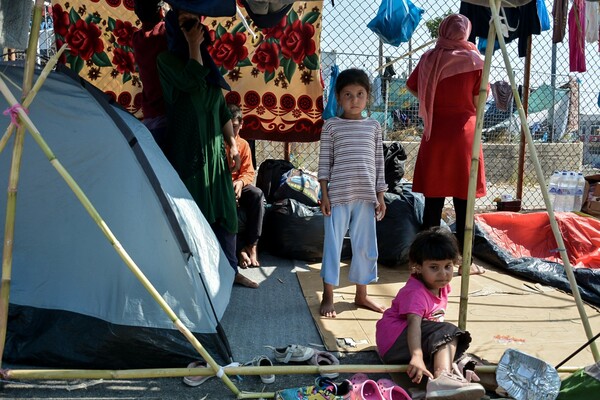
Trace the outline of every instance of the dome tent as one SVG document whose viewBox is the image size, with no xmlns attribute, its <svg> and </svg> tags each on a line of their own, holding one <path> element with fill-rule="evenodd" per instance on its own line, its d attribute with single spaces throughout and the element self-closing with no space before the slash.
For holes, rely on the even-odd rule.
<svg viewBox="0 0 600 400">
<path fill-rule="evenodd" d="M 198 357 L 195 350 L 124 263 L 30 136 L 26 134 L 18 191 L 9 315 L 4 359 L 8 362 L 41 366 L 115 369 L 181 366 Z M 122 245 L 182 322 L 216 360 L 230 360 L 231 353 L 220 322 L 229 301 L 234 274 L 201 212 L 143 124 L 118 106 L 110 104 L 103 93 L 65 69 L 50 74 L 29 109 L 29 115 L 57 157 L 81 187 Z M 23 67 L 11 64 L 0 64 L 0 72 L 11 82 L 22 81 Z M 7 148 L 0 155 L 0 185 L 8 187 L 7 174 L 10 168 L 11 153 Z M 6 219 L 6 196 L 0 196 L 0 218 Z M 0 129 L 5 130 L 11 119 L 0 120 Z M 7 108 L 6 100 L 0 98 L 0 107 Z"/>
</svg>

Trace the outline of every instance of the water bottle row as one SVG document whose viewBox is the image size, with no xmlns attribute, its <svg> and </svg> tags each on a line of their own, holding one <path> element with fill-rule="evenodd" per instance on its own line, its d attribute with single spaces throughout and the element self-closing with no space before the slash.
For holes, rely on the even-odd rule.
<svg viewBox="0 0 600 400">
<path fill-rule="evenodd" d="M 548 191 L 551 203 L 554 211 L 580 211 L 582 206 L 583 197 L 583 193 L 585 186 L 585 179 L 582 173 L 571 171 L 566 171 L 554 171 L 548 182 Z"/>
</svg>

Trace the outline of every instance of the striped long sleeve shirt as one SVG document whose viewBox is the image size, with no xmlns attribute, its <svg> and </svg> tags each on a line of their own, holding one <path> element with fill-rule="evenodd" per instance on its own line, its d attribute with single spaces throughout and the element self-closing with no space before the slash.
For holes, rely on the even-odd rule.
<svg viewBox="0 0 600 400">
<path fill-rule="evenodd" d="M 359 120 L 343 119 L 336 117 L 325 120 L 321 134 L 318 179 L 328 181 L 328 193 L 331 206 L 347 204 L 354 201 L 377 202 L 376 193 L 384 192 L 388 189 L 384 176 L 384 163 L 381 126 L 378 121 L 368 118 Z"/>
</svg>

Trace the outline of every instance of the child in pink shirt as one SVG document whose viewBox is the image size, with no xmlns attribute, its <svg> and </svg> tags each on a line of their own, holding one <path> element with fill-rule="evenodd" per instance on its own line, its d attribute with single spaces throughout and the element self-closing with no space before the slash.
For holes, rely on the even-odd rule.
<svg viewBox="0 0 600 400">
<path fill-rule="evenodd" d="M 413 271 L 405 286 L 399 292 L 376 326 L 376 340 L 379 353 L 386 364 L 408 364 L 407 373 L 413 382 L 419 384 L 423 377 L 428 377 L 427 390 L 427 399 L 480 399 L 486 392 L 480 384 L 467 382 L 454 363 L 467 349 L 471 340 L 470 334 L 444 320 L 454 267 L 459 261 L 460 255 L 456 239 L 450 231 L 437 227 L 422 232 L 417 235 L 409 250 L 409 262 Z"/>
</svg>

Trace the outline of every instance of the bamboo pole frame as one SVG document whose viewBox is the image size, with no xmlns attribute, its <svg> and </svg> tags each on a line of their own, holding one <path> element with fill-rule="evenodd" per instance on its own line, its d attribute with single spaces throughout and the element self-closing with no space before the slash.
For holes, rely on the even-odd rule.
<svg viewBox="0 0 600 400">
<path fill-rule="evenodd" d="M 40 74 L 33 87 L 22 102 L 22 106 L 26 109 L 30 106 L 41 87 L 52 70 L 53 70 L 62 54 L 67 48 L 66 42 L 57 52 L 54 56 L 51 57 Z M 2 138 L 0 138 L 0 154 L 1 154 L 15 129 L 14 124 L 9 124 Z"/>
<path fill-rule="evenodd" d="M 588 339 L 592 339 L 594 335 L 592 331 L 567 253 L 563 239 L 559 229 L 553 209 L 549 199 L 544 177 L 530 131 L 527 123 L 527 119 L 519 96 L 503 35 L 499 34 L 496 36 L 501 48 L 503 58 L 521 122 L 523 131 L 535 169 L 537 179 L 540 185 L 553 234 L 557 244 L 583 326 Z M 479 148 L 481 140 L 481 130 L 483 123 L 479 119 L 481 103 L 478 107 L 478 119 L 476 128 L 469 184 L 469 195 L 467 205 L 467 216 L 465 230 L 464 250 L 470 258 L 472 247 L 474 216 L 474 208 L 475 186 L 476 181 L 474 177 L 477 173 Z M 466 307 L 468 296 L 468 271 L 464 266 L 465 259 L 463 262 L 459 317 L 459 327 L 464 330 L 466 326 Z M 493 22 L 490 26 L 490 36 L 493 29 L 497 32 L 501 32 L 501 24 L 499 14 L 499 7 L 502 0 L 489 0 Z M 600 361 L 600 355 L 595 343 L 591 341 L 590 346 L 595 362 Z M 491 63 L 491 53 L 488 55 L 488 49 L 492 47 L 493 40 L 489 41 L 489 35 L 486 50 L 486 63 Z M 489 75 L 489 69 L 483 73 Z M 485 76 L 482 80 L 487 80 L 489 76 Z"/>
<path fill-rule="evenodd" d="M 123 379 L 160 378 L 194 376 L 215 376 L 214 371 L 208 368 L 173 368 L 118 370 L 73 370 L 65 369 L 57 370 L 49 369 L 17 370 L 7 369 L 3 371 L 3 377 L 7 379 L 30 380 L 46 380 L 65 379 L 69 380 L 84 379 L 103 379 L 110 380 Z M 347 364 L 349 365 L 323 366 L 304 365 L 266 366 L 238 366 L 224 367 L 222 371 L 228 375 L 253 376 L 266 374 L 287 375 L 315 374 L 336 372 L 341 373 L 399 373 L 406 372 L 408 365 L 395 365 Z M 476 372 L 487 373 L 494 373 L 498 365 L 479 365 L 475 367 Z M 574 372 L 582 368 L 574 366 L 562 366 L 556 370 L 560 373 Z"/>
<path fill-rule="evenodd" d="M 235 367 L 222 367 L 217 364 L 193 335 L 183 324 L 122 247 L 81 189 L 54 155 L 31 120 L 23 110 L 19 108 L 18 113 L 19 119 L 24 126 L 18 127 L 16 135 L 9 183 L 4 250 L 2 266 L 2 282 L 0 288 L 0 310 L 6 318 L 8 306 L 12 257 L 12 241 L 14 237 L 14 219 L 16 208 L 16 194 L 25 128 L 29 130 L 37 144 L 41 147 L 52 165 L 60 174 L 97 224 L 124 262 L 167 314 L 177 328 L 203 357 L 208 362 L 209 368 L 191 368 L 124 370 L 0 370 L 0 375 L 7 379 L 114 379 L 175 377 L 188 376 L 206 376 L 215 375 L 221 378 L 237 398 L 263 398 L 274 397 L 274 393 L 252 393 L 239 391 L 227 374 L 243 375 L 278 374 L 307 374 L 337 372 L 347 373 L 356 372 L 385 373 L 406 371 L 407 365 L 359 365 L 313 366 Z M 584 311 L 577 287 L 551 207 L 549 207 L 553 231 L 559 243 L 561 253 L 575 295 L 586 332 L 591 330 Z M 37 90 L 30 93 L 35 55 L 36 30 L 32 30 L 27 53 L 27 65 L 23 86 L 23 105 L 30 104 Z M 525 124 L 526 135 L 533 154 L 539 181 L 543 181 L 543 177 L 527 125 Z M 12 106 L 19 104 L 0 77 L 0 90 Z M 36 0 L 32 27 L 39 25 L 44 0 Z M 0 321 L 0 367 L 6 332 L 6 320 Z M 489 0 L 494 18 L 493 27 L 500 28 L 497 7 L 493 2 L 501 0 Z M 12 134 L 15 126 L 10 126 L 0 141 L 0 152 Z M 479 366 L 476 370 L 482 373 L 493 373 L 497 366 Z M 503 39 L 499 38 L 507 68 L 511 70 Z M 463 280 L 466 284 L 466 293 L 468 293 L 468 269 L 463 267 Z M 558 372 L 575 372 L 580 367 L 561 367 Z M 471 241 L 464 240 L 469 260 L 472 248 Z M 480 113 L 478 106 L 478 144 L 481 138 Z M 473 237 L 473 211 L 471 213 L 469 234 Z M 36 83 L 38 90 L 51 68 Z M 517 93 L 516 97 L 521 119 L 523 111 Z M 471 161 L 478 167 L 478 146 L 476 155 Z M 547 191 L 542 191 L 547 207 L 549 203 Z M 463 289 L 465 285 L 461 285 L 461 313 L 463 304 Z M 597 361 L 597 351 L 593 342 L 592 349 Z M 510 83 L 515 93 L 516 89 L 513 77 Z M 466 210 L 473 209 L 474 201 L 470 195 L 471 207 Z M 489 64 L 485 78 L 489 78 Z M 464 316 L 466 324 L 466 307 Z M 464 302 L 469 299 L 465 295 Z M 491 25 L 490 36 L 493 30 Z"/>
<path fill-rule="evenodd" d="M 461 288 L 459 305 L 459 317 L 458 324 L 459 328 L 465 330 L 467 320 L 468 294 L 470 266 L 472 261 L 472 246 L 474 235 L 474 209 L 477 180 L 477 173 L 479 166 L 479 152 L 483 125 L 484 107 L 487 96 L 487 90 L 494 46 L 488 44 L 493 43 L 496 32 L 494 24 L 490 24 L 488 35 L 484 63 L 476 111 L 476 120 L 475 135 L 472 147 L 472 154 L 469 181 L 468 186 L 467 209 L 465 222 L 462 265 L 461 268 Z"/>
<path fill-rule="evenodd" d="M 2 364 L 2 355 L 4 350 L 7 328 L 10 288 L 12 273 L 12 265 L 17 195 L 21 162 L 24 144 L 25 127 L 21 125 L 16 129 L 7 192 L 7 201 L 2 260 L 2 277 L 0 283 L 0 368 Z M 29 37 L 22 91 L 22 99 L 26 98 L 32 86 L 35 62 L 35 52 L 39 34 L 38 29 L 31 29 Z M 32 19 L 32 26 L 40 26 L 44 0 L 35 0 Z M 11 105 L 17 104 L 16 99 Z M 21 108 L 20 113 L 25 114 Z"/>
</svg>

